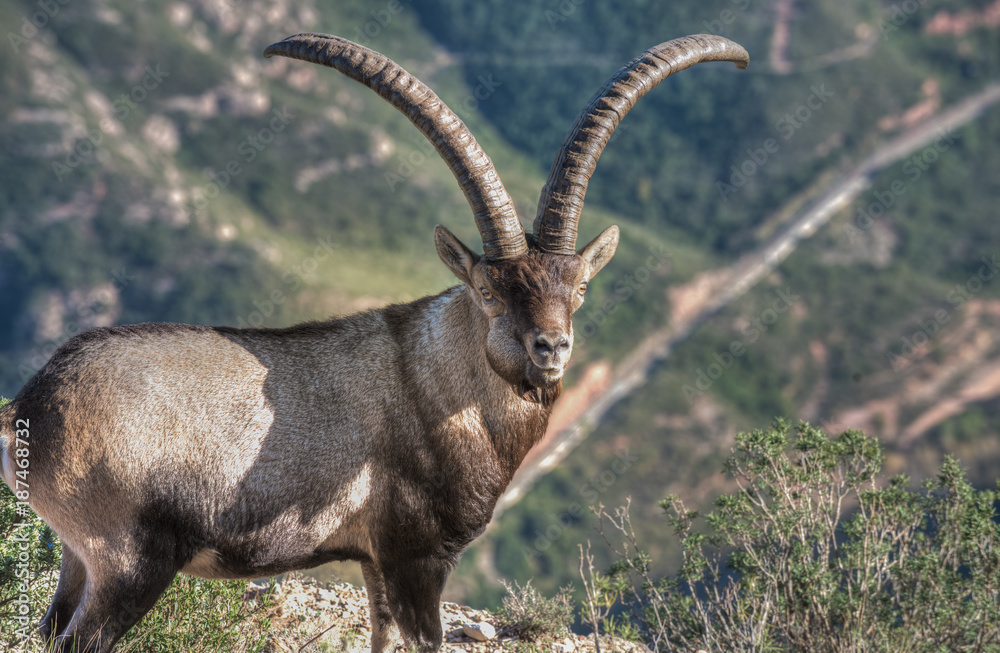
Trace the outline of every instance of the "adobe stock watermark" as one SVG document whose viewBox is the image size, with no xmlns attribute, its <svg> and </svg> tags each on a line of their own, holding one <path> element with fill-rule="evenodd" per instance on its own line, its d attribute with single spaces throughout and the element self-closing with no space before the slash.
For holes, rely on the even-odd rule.
<svg viewBox="0 0 1000 653">
<path fill-rule="evenodd" d="M 314 276 L 321 263 L 330 259 L 340 244 L 332 241 L 329 236 L 316 238 L 317 243 L 311 255 L 306 257 L 297 264 L 287 269 L 281 276 L 282 286 L 272 288 L 265 294 L 263 300 L 255 296 L 252 302 L 256 309 L 245 317 L 238 318 L 237 323 L 238 328 L 259 328 L 264 325 L 265 319 L 273 315 L 277 308 L 284 304 L 290 295 L 300 290 L 305 285 L 306 280 Z"/>
<path fill-rule="evenodd" d="M 437 154 L 434 146 L 427 138 L 421 138 L 413 144 L 416 149 L 396 157 L 396 164 L 393 171 L 384 172 L 384 180 L 389 190 L 394 192 L 398 185 L 410 177 L 427 161 L 428 157 L 435 158 Z M 464 110 L 467 114 L 478 110 L 482 102 L 490 98 L 503 83 L 495 79 L 492 74 L 479 74 L 477 78 L 477 86 L 457 106 Z"/>
<path fill-rule="evenodd" d="M 872 194 L 873 201 L 859 208 L 854 222 L 845 224 L 844 231 L 850 243 L 855 244 L 864 238 L 864 233 L 870 229 L 875 220 L 883 216 L 894 205 L 896 200 L 908 191 L 909 185 L 919 180 L 941 156 L 951 148 L 957 137 L 953 132 L 941 130 L 935 142 L 908 158 L 902 166 L 902 171 L 906 177 L 893 179 L 885 189 L 876 191 Z"/>
<path fill-rule="evenodd" d="M 31 476 L 30 461 L 30 432 L 31 428 L 30 419 L 16 419 L 14 426 L 14 439 L 7 444 L 14 445 L 7 450 L 12 454 L 13 482 L 12 489 L 16 499 L 15 510 L 18 518 L 28 520 L 13 525 L 12 542 L 17 544 L 17 553 L 14 564 L 15 592 L 16 596 L 13 600 L 13 619 L 20 627 L 14 631 L 23 644 L 27 640 L 34 621 L 31 614 L 30 588 L 34 578 L 30 565 L 30 545 L 33 538 L 32 525 L 30 521 L 33 512 L 29 505 Z"/>
<path fill-rule="evenodd" d="M 551 514 L 545 529 L 535 529 L 533 546 L 522 545 L 521 552 L 527 558 L 537 557 L 543 552 L 549 549 L 555 541 L 562 537 L 566 530 L 582 517 L 588 504 L 592 506 L 596 504 L 601 496 L 609 490 L 639 459 L 627 450 L 616 452 L 616 458 L 610 466 L 585 482 L 577 490 L 584 503 L 575 501 L 567 506 L 566 510 L 556 514 Z"/>
<path fill-rule="evenodd" d="M 917 13 L 922 6 L 927 4 L 928 0 L 906 0 L 892 4 L 887 11 L 888 19 L 882 18 L 878 19 L 876 25 L 883 39 L 888 38 L 890 34 L 899 30 L 913 15 Z"/>
<path fill-rule="evenodd" d="M 898 353 L 891 350 L 887 353 L 887 359 L 894 372 L 898 372 L 914 361 L 917 350 L 939 334 L 946 324 L 950 322 L 953 312 L 960 311 L 971 298 L 982 290 L 985 284 L 995 278 L 998 270 L 997 254 L 981 257 L 977 271 L 962 283 L 956 284 L 947 294 L 945 298 L 948 303 L 953 305 L 952 309 L 940 308 L 927 318 L 916 320 L 918 329 L 908 336 L 901 337 Z"/>
<path fill-rule="evenodd" d="M 59 336 L 41 344 L 32 349 L 21 361 L 17 366 L 17 370 L 23 382 L 27 382 L 35 373 L 43 367 L 63 342 L 76 335 L 82 331 L 81 322 L 86 323 L 102 312 L 99 308 L 111 305 L 115 302 L 115 295 L 119 293 L 137 278 L 126 272 L 125 268 L 119 268 L 111 271 L 110 287 L 105 287 L 95 298 L 79 311 L 69 321 L 64 321 Z"/>
<path fill-rule="evenodd" d="M 731 4 L 735 5 L 735 11 L 728 8 L 721 10 L 717 18 L 703 21 L 707 33 L 712 34 L 721 34 L 727 26 L 731 25 L 736 19 L 738 14 L 735 12 L 745 12 L 751 4 L 751 0 L 731 0 Z"/>
<path fill-rule="evenodd" d="M 544 16 L 553 32 L 557 30 L 559 25 L 566 22 L 571 15 L 575 13 L 576 9 L 588 0 L 559 0 L 555 10 L 549 9 L 544 11 Z"/>
<path fill-rule="evenodd" d="M 30 545 L 34 535 L 30 523 L 19 523 L 14 525 L 11 542 L 17 543 L 18 550 L 14 564 L 14 568 L 16 598 L 12 599 L 12 620 L 16 622 L 19 627 L 15 629 L 15 633 L 22 645 L 27 642 L 35 624 L 35 619 L 31 613 L 31 602 L 29 592 L 34 579 L 34 574 L 30 567 Z"/>
<path fill-rule="evenodd" d="M 247 136 L 234 148 L 240 159 L 230 159 L 218 172 L 209 166 L 203 173 L 209 178 L 209 182 L 191 191 L 191 204 L 188 210 L 190 216 L 206 209 L 210 201 L 220 195 L 222 190 L 228 187 L 232 180 L 243 172 L 242 159 L 243 165 L 252 163 L 263 150 L 274 141 L 276 134 L 281 133 L 293 118 L 286 108 L 279 109 L 274 108 L 268 125 Z"/>
<path fill-rule="evenodd" d="M 659 244 L 648 247 L 649 254 L 642 265 L 629 274 L 615 282 L 610 296 L 599 305 L 588 309 L 586 303 L 581 311 L 577 315 L 577 320 L 584 318 L 582 325 L 574 329 L 574 345 L 578 346 L 596 334 L 601 326 L 607 321 L 608 317 L 618 311 L 622 303 L 631 299 L 640 288 L 652 279 L 653 273 L 661 269 L 671 259 L 672 254 Z"/>
<path fill-rule="evenodd" d="M 728 182 L 720 180 L 716 182 L 716 187 L 723 201 L 727 201 L 729 196 L 747 184 L 750 179 L 782 148 L 777 138 L 771 137 L 764 140 L 759 147 L 746 149 L 747 157 L 742 163 L 732 165 Z M 810 94 L 797 106 L 775 122 L 774 130 L 782 141 L 788 141 L 825 106 L 835 93 L 825 88 L 825 82 L 818 86 L 814 85 L 810 87 Z"/>
<path fill-rule="evenodd" d="M 727 349 L 713 354 L 712 361 L 706 366 L 697 368 L 693 384 L 684 384 L 681 389 L 690 406 L 698 398 L 704 395 L 712 386 L 734 364 L 735 360 L 746 353 L 748 345 L 752 345 L 759 341 L 778 320 L 779 316 L 789 311 L 792 305 L 801 300 L 800 296 L 792 294 L 790 288 L 776 290 L 776 297 L 770 306 L 754 317 L 742 328 L 741 333 L 744 339 L 733 340 Z"/>
<path fill-rule="evenodd" d="M 53 162 L 51 168 L 59 181 L 82 164 L 88 164 L 97 160 L 99 148 L 107 133 L 114 133 L 119 127 L 109 118 L 104 118 L 99 122 L 98 127 L 88 130 L 85 138 L 79 139 L 73 149 L 67 154 L 62 162 Z M 150 92 L 158 88 L 164 79 L 171 74 L 156 63 L 155 67 L 146 66 L 146 72 L 140 82 L 133 86 L 128 93 L 123 93 L 111 103 L 116 118 L 122 122 L 129 117 L 139 104 L 146 100 Z"/>
<path fill-rule="evenodd" d="M 30 18 L 26 15 L 22 15 L 19 33 L 7 32 L 7 38 L 15 54 L 19 54 L 21 49 L 43 29 L 47 27 L 52 19 L 61 12 L 61 8 L 67 5 L 73 0 L 38 0 L 35 4 L 39 9 L 31 14 Z"/>
</svg>

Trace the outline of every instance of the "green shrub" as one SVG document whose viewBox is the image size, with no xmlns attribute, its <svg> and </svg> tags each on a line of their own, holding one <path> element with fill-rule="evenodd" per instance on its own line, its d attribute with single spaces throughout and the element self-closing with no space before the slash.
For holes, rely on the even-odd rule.
<svg viewBox="0 0 1000 653">
<path fill-rule="evenodd" d="M 1000 651 L 1000 525 L 996 506 L 1000 492 L 973 490 L 956 460 L 947 457 L 937 477 L 926 482 L 922 491 L 909 490 L 907 477 L 881 478 L 882 454 L 878 441 L 855 430 L 832 437 L 805 423 L 793 430 L 781 420 L 770 430 L 741 434 L 726 467 L 738 483 L 739 491 L 721 496 L 705 519 L 706 532 L 695 531 L 696 512 L 688 511 L 678 497 L 669 497 L 661 503 L 683 546 L 683 564 L 678 574 L 664 579 L 652 579 L 648 557 L 638 547 L 626 506 L 611 514 L 601 511 L 602 524 L 610 524 L 622 539 L 615 547 L 617 558 L 602 585 L 613 592 L 625 581 L 629 591 L 614 596 L 632 608 L 651 645 L 663 651 Z"/>
<path fill-rule="evenodd" d="M 124 637 L 118 648 L 124 653 L 188 653 L 192 651 L 246 653 L 264 650 L 271 624 L 267 615 L 272 604 L 270 593 L 264 593 L 259 600 L 244 600 L 248 584 L 244 581 L 210 581 L 179 574 L 150 613 Z"/>
<path fill-rule="evenodd" d="M 516 635 L 527 642 L 545 644 L 565 637 L 570 634 L 569 628 L 573 620 L 573 610 L 569 589 L 562 589 L 555 598 L 548 599 L 532 587 L 530 581 L 522 587 L 516 583 L 512 587 L 504 581 L 507 594 L 498 615 L 502 625 L 501 630 Z M 530 650 L 531 646 L 524 649 Z"/>
</svg>

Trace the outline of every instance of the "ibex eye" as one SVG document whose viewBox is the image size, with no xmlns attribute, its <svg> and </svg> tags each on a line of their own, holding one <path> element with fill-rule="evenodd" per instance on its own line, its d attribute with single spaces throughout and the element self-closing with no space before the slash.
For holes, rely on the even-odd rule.
<svg viewBox="0 0 1000 653">
<path fill-rule="evenodd" d="M 586 293 L 588 285 L 586 282 L 579 284 L 578 291 L 578 293 L 582 295 Z"/>
<path fill-rule="evenodd" d="M 485 288 L 481 288 L 481 293 L 484 299 L 487 300 L 492 300 L 493 298 L 493 293 L 489 290 Z"/>
</svg>

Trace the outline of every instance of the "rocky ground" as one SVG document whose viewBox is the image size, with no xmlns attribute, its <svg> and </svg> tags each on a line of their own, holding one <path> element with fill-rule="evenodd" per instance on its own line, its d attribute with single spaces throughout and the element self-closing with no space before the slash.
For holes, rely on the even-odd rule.
<svg viewBox="0 0 1000 653">
<path fill-rule="evenodd" d="M 322 583 L 298 576 L 285 580 L 275 587 L 271 635 L 268 653 L 365 652 L 370 650 L 371 628 L 366 590 L 347 583 Z M 441 653 L 477 652 L 486 653 L 517 650 L 520 641 L 507 625 L 501 623 L 498 617 L 488 612 L 444 601 L 441 606 L 441 618 L 446 638 Z M 593 638 L 574 635 L 528 650 L 558 653 L 595 652 Z M 628 653 L 647 653 L 648 649 L 641 644 L 602 637 L 601 650 Z M 268 588 L 251 585 L 248 598 L 256 598 Z M 400 643 L 396 650 L 401 653 L 406 650 Z"/>
</svg>

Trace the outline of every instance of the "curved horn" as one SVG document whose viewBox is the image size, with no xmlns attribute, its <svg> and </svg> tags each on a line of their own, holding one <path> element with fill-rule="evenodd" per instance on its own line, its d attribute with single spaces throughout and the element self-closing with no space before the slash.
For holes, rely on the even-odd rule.
<svg viewBox="0 0 1000 653">
<path fill-rule="evenodd" d="M 676 39 L 651 48 L 618 71 L 588 102 L 567 135 L 554 162 L 540 199 L 533 229 L 540 248 L 549 253 L 574 255 L 578 224 L 588 183 L 595 169 L 598 159 L 616 127 L 638 100 L 668 76 L 704 61 L 731 61 L 743 70 L 749 64 L 749 55 L 743 47 L 725 38 L 712 35 L 694 35 Z"/>
<path fill-rule="evenodd" d="M 384 55 L 342 38 L 326 34 L 304 33 L 289 37 L 266 48 L 264 57 L 276 55 L 303 60 L 333 68 L 372 89 L 404 114 L 429 140 L 451 169 L 472 209 L 483 243 L 485 257 L 495 260 L 515 257 L 527 252 L 527 242 L 513 205 L 491 161 L 464 124 L 428 87 Z"/>
</svg>

